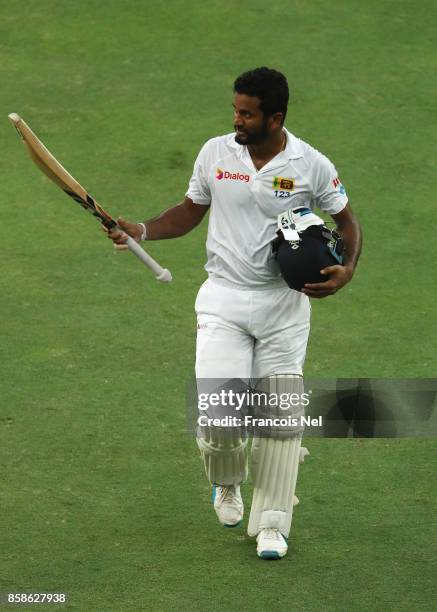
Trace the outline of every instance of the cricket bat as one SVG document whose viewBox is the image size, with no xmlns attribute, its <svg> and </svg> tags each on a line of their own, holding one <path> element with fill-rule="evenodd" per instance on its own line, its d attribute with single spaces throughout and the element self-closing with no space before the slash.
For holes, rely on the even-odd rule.
<svg viewBox="0 0 437 612">
<path fill-rule="evenodd" d="M 8 117 L 14 125 L 22 139 L 31 158 L 44 174 L 74 200 L 95 217 L 108 229 L 117 228 L 117 223 L 95 200 L 74 177 L 69 174 L 38 138 L 22 118 L 17 113 L 11 113 Z M 169 270 L 161 267 L 133 238 L 129 236 L 127 242 L 128 247 L 147 267 L 153 271 L 159 281 L 167 283 L 173 279 Z"/>
</svg>

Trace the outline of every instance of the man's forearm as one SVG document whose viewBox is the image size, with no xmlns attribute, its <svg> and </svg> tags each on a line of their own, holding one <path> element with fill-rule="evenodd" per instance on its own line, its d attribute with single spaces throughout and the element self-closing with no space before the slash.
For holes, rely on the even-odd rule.
<svg viewBox="0 0 437 612">
<path fill-rule="evenodd" d="M 147 240 L 157 240 L 174 238 L 182 236 L 186 234 L 199 224 L 209 207 L 207 206 L 202 206 L 185 201 L 177 205 L 166 210 L 156 217 L 149 220 L 145 221 Z"/>
<path fill-rule="evenodd" d="M 192 229 L 192 225 L 189 218 L 184 209 L 182 203 L 166 210 L 156 217 L 153 218 L 144 222 L 146 227 L 147 237 L 148 240 L 154 240 L 174 238 L 184 235 Z"/>
<path fill-rule="evenodd" d="M 362 234 L 360 225 L 349 204 L 347 204 L 343 210 L 336 214 L 332 215 L 332 217 L 336 224 L 338 232 L 339 232 L 343 239 L 345 247 L 345 252 L 343 260 L 343 264 L 348 270 L 351 278 L 352 276 L 358 261 L 361 252 L 362 242 Z"/>
<path fill-rule="evenodd" d="M 361 252 L 362 244 L 362 234 L 359 222 L 354 216 L 352 219 L 345 223 L 338 223 L 337 228 L 343 239 L 345 247 L 344 259 L 343 260 L 343 265 L 350 269 L 351 273 L 353 273 L 357 264 Z"/>
</svg>

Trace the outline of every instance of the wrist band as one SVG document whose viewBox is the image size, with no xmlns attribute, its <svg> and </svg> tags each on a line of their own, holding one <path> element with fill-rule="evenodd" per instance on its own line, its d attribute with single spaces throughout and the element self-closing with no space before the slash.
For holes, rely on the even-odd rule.
<svg viewBox="0 0 437 612">
<path fill-rule="evenodd" d="M 147 238 L 147 231 L 146 227 L 144 223 L 140 222 L 139 224 L 142 228 L 142 234 L 140 239 L 141 241 L 145 241 Z"/>
</svg>

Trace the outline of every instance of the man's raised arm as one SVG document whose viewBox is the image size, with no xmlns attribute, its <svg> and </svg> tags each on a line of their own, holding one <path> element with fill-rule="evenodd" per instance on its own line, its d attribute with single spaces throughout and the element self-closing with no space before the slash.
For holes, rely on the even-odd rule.
<svg viewBox="0 0 437 612">
<path fill-rule="evenodd" d="M 195 204 L 190 198 L 185 197 L 184 201 L 177 205 L 166 210 L 156 217 L 144 222 L 146 238 L 148 240 L 156 240 L 174 238 L 185 235 L 200 223 L 210 206 Z M 119 227 L 107 232 L 108 236 L 116 245 L 124 245 L 127 240 L 126 233 L 139 242 L 143 236 L 144 232 L 143 224 L 129 222 L 119 217 L 117 220 Z"/>
</svg>

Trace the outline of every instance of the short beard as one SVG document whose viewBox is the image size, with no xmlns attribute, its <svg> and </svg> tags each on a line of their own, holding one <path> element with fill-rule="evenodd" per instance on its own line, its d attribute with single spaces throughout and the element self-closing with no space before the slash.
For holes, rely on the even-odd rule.
<svg viewBox="0 0 437 612">
<path fill-rule="evenodd" d="M 267 121 L 264 121 L 261 127 L 258 131 L 250 133 L 245 133 L 245 137 L 241 138 L 236 135 L 235 140 L 237 144 L 244 145 L 254 145 L 261 144 L 267 140 L 270 135 L 267 128 Z"/>
</svg>

